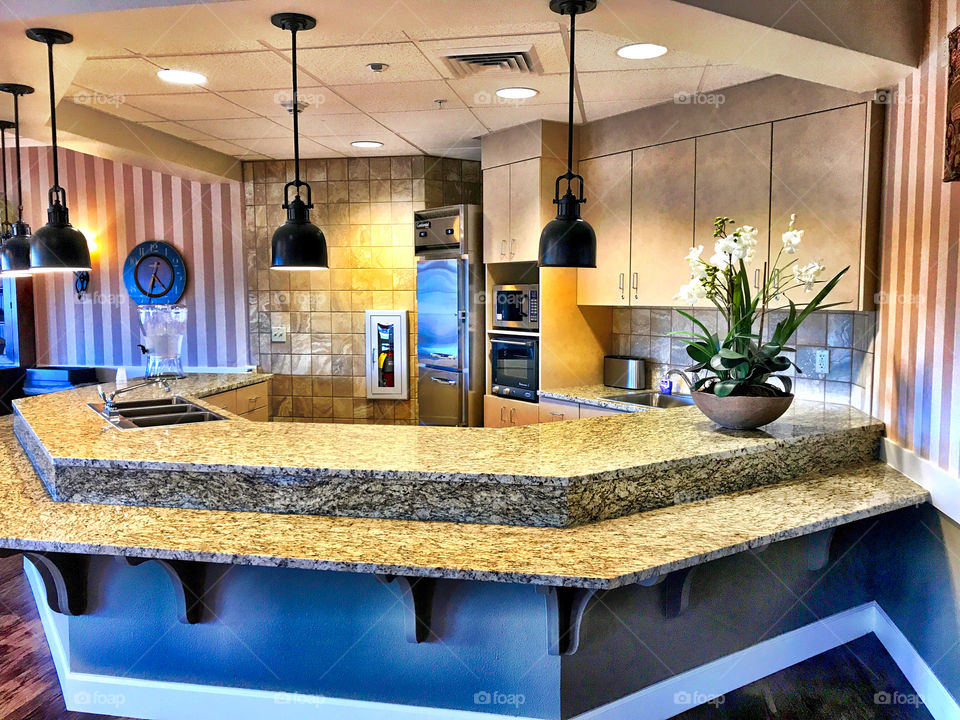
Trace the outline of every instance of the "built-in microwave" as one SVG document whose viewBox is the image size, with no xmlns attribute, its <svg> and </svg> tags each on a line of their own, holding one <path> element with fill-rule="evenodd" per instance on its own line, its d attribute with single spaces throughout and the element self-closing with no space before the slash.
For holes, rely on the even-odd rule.
<svg viewBox="0 0 960 720">
<path fill-rule="evenodd" d="M 493 287 L 493 296 L 494 312 L 493 329 L 528 330 L 539 330 L 539 288 L 537 284 L 517 284 L 515 285 L 498 285 Z"/>
<path fill-rule="evenodd" d="M 517 336 L 490 336 L 491 368 L 491 392 L 495 395 L 514 398 L 536 402 L 538 391 L 538 369 L 539 365 L 538 346 L 539 342 L 537 338 Z"/>
</svg>

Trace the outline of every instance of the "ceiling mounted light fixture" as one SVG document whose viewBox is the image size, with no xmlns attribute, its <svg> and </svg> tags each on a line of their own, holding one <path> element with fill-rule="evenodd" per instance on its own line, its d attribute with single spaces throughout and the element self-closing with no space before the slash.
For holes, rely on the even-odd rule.
<svg viewBox="0 0 960 720">
<path fill-rule="evenodd" d="M 570 51 L 568 117 L 568 145 L 567 172 L 557 178 L 554 203 L 558 205 L 557 217 L 543 228 L 539 243 L 539 265 L 545 267 L 571 267 L 596 268 L 597 237 L 592 227 L 580 217 L 580 204 L 587 202 L 583 196 L 583 177 L 572 172 L 575 71 L 575 31 L 576 15 L 592 11 L 597 5 L 597 0 L 550 0 L 550 9 L 556 13 L 570 15 Z M 572 188 L 573 180 L 579 180 L 579 192 L 574 194 Z M 562 181 L 566 181 L 566 193 L 560 197 L 560 186 Z"/>
<path fill-rule="evenodd" d="M 383 146 L 383 143 L 379 141 L 367 140 L 359 140 L 351 142 L 352 147 L 363 148 L 379 148 Z"/>
<path fill-rule="evenodd" d="M 538 90 L 526 87 L 505 87 L 497 90 L 495 94 L 500 98 L 509 99 L 527 99 L 535 96 L 540 93 Z"/>
<path fill-rule="evenodd" d="M 160 69 L 157 73 L 158 78 L 168 83 L 183 85 L 201 85 L 207 82 L 206 76 L 201 73 L 185 70 L 164 68 L 166 69 Z"/>
<path fill-rule="evenodd" d="M 51 133 L 52 137 L 53 185 L 48 192 L 48 223 L 36 231 L 30 244 L 30 267 L 35 272 L 88 272 L 92 269 L 89 251 L 85 236 L 70 224 L 65 188 L 60 186 L 56 115 L 56 96 L 54 84 L 53 49 L 54 44 L 70 44 L 74 37 L 68 32 L 45 28 L 31 28 L 26 31 L 27 38 L 47 45 Z"/>
<path fill-rule="evenodd" d="M 19 97 L 35 92 L 33 87 L 20 84 L 8 83 L 0 85 L 0 91 L 9 93 L 13 96 L 14 108 L 14 120 L 11 125 L 15 130 L 15 150 L 17 193 L 17 221 L 11 224 L 7 220 L 8 199 L 6 181 L 6 150 L 4 141 L 4 160 L 3 164 L 4 182 L 4 220 L 9 228 L 0 249 L 0 274 L 7 276 L 30 276 L 30 249 L 31 229 L 23 220 L 23 209 L 19 120 Z"/>
<path fill-rule="evenodd" d="M 287 212 L 287 221 L 275 231 L 272 240 L 272 269 L 297 270 L 308 270 L 328 267 L 326 240 L 321 230 L 310 221 L 309 210 L 313 207 L 311 186 L 300 178 L 300 173 L 298 112 L 293 112 L 294 154 L 294 169 L 295 179 L 284 186 L 284 207 Z M 291 32 L 292 42 L 291 58 L 292 62 L 292 103 L 295 108 L 298 103 L 297 62 L 297 32 L 313 29 L 316 25 L 315 18 L 297 13 L 278 13 L 271 16 L 271 22 L 277 27 Z M 301 197 L 301 190 L 306 187 L 306 202 Z M 289 194 L 292 187 L 295 193 L 291 200 Z"/>
<path fill-rule="evenodd" d="M 657 58 L 667 53 L 668 49 L 661 45 L 650 43 L 636 43 L 623 46 L 616 51 L 618 56 L 628 59 L 639 60 Z"/>
</svg>

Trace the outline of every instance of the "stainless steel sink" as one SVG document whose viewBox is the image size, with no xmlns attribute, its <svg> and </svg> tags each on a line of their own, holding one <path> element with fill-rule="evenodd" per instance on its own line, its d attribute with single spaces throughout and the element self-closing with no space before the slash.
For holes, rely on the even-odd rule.
<svg viewBox="0 0 960 720">
<path fill-rule="evenodd" d="M 115 413 L 111 415 L 106 411 L 103 403 L 92 403 L 88 405 L 113 425 L 121 429 L 153 428 L 222 420 L 227 419 L 222 416 L 181 397 L 161 398 L 163 399 L 118 402 L 114 404 Z"/>
<path fill-rule="evenodd" d="M 603 399 L 639 405 L 646 407 L 662 409 L 684 407 L 694 404 L 692 396 L 683 394 L 675 395 L 668 395 L 655 391 L 636 391 L 608 396 Z"/>
</svg>

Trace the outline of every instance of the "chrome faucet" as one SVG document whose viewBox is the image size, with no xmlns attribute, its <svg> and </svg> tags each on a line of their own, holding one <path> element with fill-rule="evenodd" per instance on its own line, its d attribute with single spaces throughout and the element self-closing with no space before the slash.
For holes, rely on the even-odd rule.
<svg viewBox="0 0 960 720">
<path fill-rule="evenodd" d="M 164 391 L 168 393 L 172 392 L 172 386 L 168 378 L 158 377 L 146 379 L 142 382 L 120 388 L 117 388 L 108 394 L 104 390 L 102 385 L 98 385 L 97 391 L 99 396 L 104 403 L 103 414 L 109 419 L 116 419 L 120 416 L 116 406 L 116 398 L 120 395 L 124 393 L 158 384 L 163 387 Z"/>
<path fill-rule="evenodd" d="M 681 377 L 686 384 L 688 392 L 692 392 L 694 384 L 698 378 L 698 373 L 694 373 L 693 378 L 684 371 L 676 368 L 672 368 L 664 372 L 663 379 L 668 379 L 674 375 Z"/>
</svg>

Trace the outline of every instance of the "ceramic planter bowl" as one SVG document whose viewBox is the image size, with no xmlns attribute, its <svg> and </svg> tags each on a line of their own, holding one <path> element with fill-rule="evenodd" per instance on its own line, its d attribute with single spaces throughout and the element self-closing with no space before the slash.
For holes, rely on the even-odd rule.
<svg viewBox="0 0 960 720">
<path fill-rule="evenodd" d="M 794 400 L 793 394 L 783 397 L 761 397 L 739 396 L 719 397 L 713 394 L 698 391 L 692 393 L 695 404 L 710 420 L 725 428 L 741 430 L 755 429 L 774 421 L 783 415 Z"/>
</svg>

